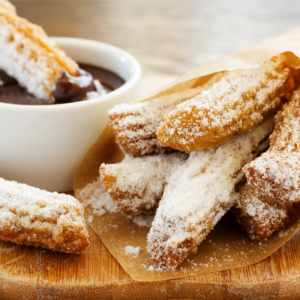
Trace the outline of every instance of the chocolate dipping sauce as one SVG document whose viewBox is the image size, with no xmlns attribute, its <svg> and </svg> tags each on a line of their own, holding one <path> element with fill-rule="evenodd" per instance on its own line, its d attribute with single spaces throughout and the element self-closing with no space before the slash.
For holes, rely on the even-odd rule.
<svg viewBox="0 0 300 300">
<path fill-rule="evenodd" d="M 80 69 L 77 77 L 70 76 L 67 72 L 63 71 L 61 78 L 57 81 L 53 91 L 54 103 L 50 103 L 46 101 L 39 99 L 28 93 L 26 89 L 20 86 L 17 81 L 0 70 L 0 102 L 15 104 L 30 105 L 44 105 L 66 103 L 87 100 L 104 95 L 118 88 L 124 84 L 124 80 L 114 73 L 110 71 L 97 67 L 84 64 L 79 64 Z"/>
</svg>

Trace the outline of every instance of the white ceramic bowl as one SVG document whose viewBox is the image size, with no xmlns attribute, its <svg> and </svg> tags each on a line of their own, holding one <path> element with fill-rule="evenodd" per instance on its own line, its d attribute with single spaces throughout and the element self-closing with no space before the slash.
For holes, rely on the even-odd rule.
<svg viewBox="0 0 300 300">
<path fill-rule="evenodd" d="M 120 49 L 110 45 L 95 41 L 71 38 L 52 38 L 70 57 L 79 62 L 101 67 L 113 71 L 125 80 L 125 84 L 116 90 L 102 97 L 79 102 L 65 104 L 41 106 L 8 104 L 0 102 L 0 176 L 9 180 L 13 180 L 51 191 L 65 192 L 73 190 L 73 177 L 77 166 L 89 148 L 101 133 L 108 121 L 107 111 L 115 105 L 132 101 L 138 97 L 141 69 L 138 63 L 131 55 Z"/>
</svg>

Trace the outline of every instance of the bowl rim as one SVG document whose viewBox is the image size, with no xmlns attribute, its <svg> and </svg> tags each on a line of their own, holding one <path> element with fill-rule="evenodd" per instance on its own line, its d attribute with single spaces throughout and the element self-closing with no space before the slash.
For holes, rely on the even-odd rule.
<svg viewBox="0 0 300 300">
<path fill-rule="evenodd" d="M 67 103 L 56 105 L 28 105 L 16 104 L 0 102 L 0 109 L 13 110 L 38 111 L 42 111 L 61 110 L 59 111 L 74 109 L 78 109 L 83 107 L 87 107 L 93 105 L 103 102 L 107 102 L 113 98 L 117 97 L 121 95 L 128 90 L 132 88 L 141 77 L 141 67 L 137 60 L 133 56 L 127 52 L 115 46 L 105 43 L 98 41 L 87 39 L 67 37 L 50 37 L 50 39 L 56 43 L 65 42 L 76 44 L 84 44 L 91 47 L 100 47 L 105 50 L 112 53 L 116 53 L 125 57 L 130 62 L 133 67 L 134 72 L 126 82 L 120 87 L 110 93 L 103 96 L 90 99 L 82 101 Z"/>
</svg>

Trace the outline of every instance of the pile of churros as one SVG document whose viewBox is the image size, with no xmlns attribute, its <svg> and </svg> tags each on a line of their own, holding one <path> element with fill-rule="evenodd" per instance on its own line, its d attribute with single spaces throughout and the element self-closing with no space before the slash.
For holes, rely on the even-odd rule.
<svg viewBox="0 0 300 300">
<path fill-rule="evenodd" d="M 125 160 L 116 164 L 101 164 L 100 169 L 100 176 L 105 188 L 121 211 L 128 216 L 156 213 L 147 240 L 147 250 L 157 267 L 164 269 L 174 269 L 190 255 L 197 252 L 197 248 L 222 217 L 231 210 L 241 228 L 255 241 L 260 241 L 285 227 L 291 220 L 300 203 L 300 145 L 300 101 L 299 72 L 290 65 L 284 55 L 276 55 L 255 68 L 230 72 L 226 72 L 220 80 L 208 86 L 194 87 L 185 91 L 155 98 L 142 102 L 115 106 L 108 113 L 116 141 L 125 154 Z"/>
</svg>

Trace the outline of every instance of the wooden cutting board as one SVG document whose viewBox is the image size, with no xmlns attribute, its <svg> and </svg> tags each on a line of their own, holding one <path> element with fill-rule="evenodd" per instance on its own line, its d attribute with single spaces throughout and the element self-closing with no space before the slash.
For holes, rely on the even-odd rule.
<svg viewBox="0 0 300 300">
<path fill-rule="evenodd" d="M 6 242 L 0 242 L 0 299 L 61 299 L 65 300 L 73 299 L 220 299 L 300 299 L 300 230 L 295 234 L 291 240 L 271 256 L 257 264 L 247 267 L 174 280 L 147 283 L 132 280 L 108 251 L 97 235 L 90 228 L 91 246 L 81 254 L 64 254 L 42 249 L 18 245 Z"/>
</svg>

